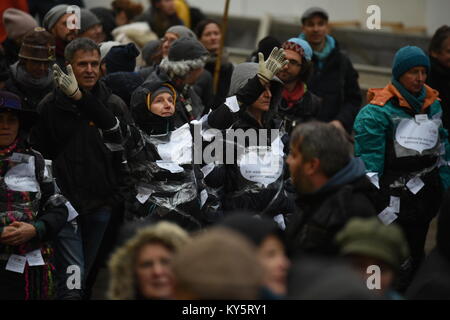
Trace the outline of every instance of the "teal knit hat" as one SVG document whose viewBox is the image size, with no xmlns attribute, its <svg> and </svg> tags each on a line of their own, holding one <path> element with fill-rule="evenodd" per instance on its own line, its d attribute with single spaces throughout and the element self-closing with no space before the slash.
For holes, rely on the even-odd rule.
<svg viewBox="0 0 450 320">
<path fill-rule="evenodd" d="M 397 51 L 395 55 L 392 68 L 392 72 L 393 78 L 397 80 L 406 72 L 412 68 L 418 66 L 425 66 L 427 73 L 429 73 L 430 66 L 430 62 L 429 57 L 425 54 L 423 50 L 418 47 L 414 46 L 405 46 Z"/>
</svg>

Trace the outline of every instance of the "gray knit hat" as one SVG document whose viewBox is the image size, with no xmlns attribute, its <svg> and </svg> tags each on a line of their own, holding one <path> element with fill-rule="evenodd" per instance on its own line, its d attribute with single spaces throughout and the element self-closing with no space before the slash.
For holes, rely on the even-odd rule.
<svg viewBox="0 0 450 320">
<path fill-rule="evenodd" d="M 54 7 L 48 11 L 44 18 L 42 22 L 42 26 L 47 30 L 50 31 L 60 18 L 67 13 L 67 10 L 69 6 L 65 4 L 61 4 Z"/>
<path fill-rule="evenodd" d="M 80 12 L 81 19 L 80 24 L 80 29 L 79 34 L 83 34 L 86 31 L 93 26 L 101 23 L 97 16 L 89 10 L 87 9 L 81 9 Z"/>
<path fill-rule="evenodd" d="M 188 38 L 197 39 L 197 37 L 193 31 L 186 27 L 181 25 L 176 25 L 171 27 L 166 30 L 166 33 L 173 33 L 178 35 L 179 37 L 179 39 L 184 38 Z"/>
<path fill-rule="evenodd" d="M 160 67 L 162 69 L 170 74 L 182 77 L 192 70 L 199 68 L 204 67 L 209 54 L 207 50 L 198 40 L 191 38 L 182 38 L 175 40 L 169 50 L 168 56 L 161 61 Z"/>
</svg>

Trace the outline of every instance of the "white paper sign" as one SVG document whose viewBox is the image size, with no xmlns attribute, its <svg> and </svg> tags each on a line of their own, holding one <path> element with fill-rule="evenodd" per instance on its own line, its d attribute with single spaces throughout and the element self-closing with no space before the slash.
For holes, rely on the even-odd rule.
<svg viewBox="0 0 450 320">
<path fill-rule="evenodd" d="M 414 194 L 417 194 L 424 186 L 424 182 L 419 178 L 421 177 L 415 177 L 408 181 L 408 182 L 406 185 L 410 191 Z"/>
<path fill-rule="evenodd" d="M 184 164 L 192 162 L 192 136 L 190 130 L 189 124 L 186 124 L 172 132 L 168 143 L 162 144 L 157 145 L 157 149 L 160 156 L 163 160 L 174 162 L 178 164 Z"/>
<path fill-rule="evenodd" d="M 78 213 L 74 208 L 68 200 L 65 204 L 65 205 L 68 210 L 68 218 L 67 220 L 68 222 L 71 221 L 76 218 L 79 214 Z"/>
<path fill-rule="evenodd" d="M 35 174 L 35 170 L 34 157 L 27 163 L 20 163 L 11 168 L 6 174 L 4 179 L 5 183 L 10 190 L 24 192 L 26 191 L 31 192 L 39 192 L 39 185 L 36 179 Z"/>
<path fill-rule="evenodd" d="M 225 103 L 233 113 L 238 112 L 240 109 L 239 104 L 237 100 L 236 96 L 231 96 L 233 97 L 228 97 L 225 102 Z"/>
<path fill-rule="evenodd" d="M 238 161 L 238 165 L 242 176 L 246 179 L 250 181 L 261 183 L 266 187 L 277 180 L 281 176 L 283 169 L 283 159 L 280 155 L 272 153 L 270 149 L 252 148 L 248 148 L 246 152 L 242 155 Z"/>
<path fill-rule="evenodd" d="M 379 189 L 380 188 L 379 183 L 379 178 L 378 173 L 374 172 L 368 172 L 366 174 L 369 179 L 371 183 Z"/>
<path fill-rule="evenodd" d="M 207 176 L 214 170 L 215 166 L 213 163 L 210 163 L 206 165 L 201 168 L 202 173 L 203 171 L 204 178 L 206 178 L 206 176 Z"/>
<path fill-rule="evenodd" d="M 279 136 L 271 143 L 272 152 L 277 155 L 284 156 L 284 144 L 281 140 L 280 136 Z"/>
<path fill-rule="evenodd" d="M 438 127 L 432 120 L 428 120 L 418 123 L 415 121 L 407 119 L 402 119 L 399 124 L 396 131 L 395 138 L 398 143 L 405 148 L 415 150 L 421 153 L 423 150 L 427 150 L 435 147 L 438 141 Z"/>
<path fill-rule="evenodd" d="M 274 220 L 282 230 L 285 230 L 286 228 L 284 217 L 282 214 L 279 214 L 273 218 Z"/>
<path fill-rule="evenodd" d="M 137 193 L 136 199 L 142 204 L 143 204 L 147 201 L 151 194 L 143 194 L 139 193 L 138 195 Z"/>
<path fill-rule="evenodd" d="M 398 197 L 391 196 L 390 199 L 390 203 L 389 207 L 391 207 L 395 213 L 399 213 L 400 211 L 400 198 Z"/>
<path fill-rule="evenodd" d="M 200 196 L 201 203 L 200 208 L 202 208 L 206 202 L 208 197 L 208 193 L 207 193 L 206 189 L 205 189 L 201 191 Z"/>
<path fill-rule="evenodd" d="M 390 207 L 386 207 L 380 214 L 378 214 L 379 219 L 381 220 L 383 224 L 388 225 L 390 224 L 398 218 L 397 214 L 392 210 L 394 209 Z"/>
<path fill-rule="evenodd" d="M 25 256 L 29 266 L 38 266 L 45 265 L 40 249 L 38 249 L 27 253 Z"/>
<path fill-rule="evenodd" d="M 6 267 L 6 270 L 19 273 L 23 273 L 27 259 L 25 256 L 24 256 L 12 254 L 11 255 L 8 260 Z"/>
<path fill-rule="evenodd" d="M 32 156 L 27 154 L 19 153 L 13 153 L 10 158 L 10 161 L 21 163 L 21 162 L 26 163 L 28 163 L 29 162 L 31 157 L 34 157 Z"/>
<path fill-rule="evenodd" d="M 159 167 L 167 170 L 171 172 L 172 173 L 179 173 L 184 171 L 184 169 L 177 164 L 173 162 L 161 160 L 157 160 L 156 163 Z"/>
</svg>

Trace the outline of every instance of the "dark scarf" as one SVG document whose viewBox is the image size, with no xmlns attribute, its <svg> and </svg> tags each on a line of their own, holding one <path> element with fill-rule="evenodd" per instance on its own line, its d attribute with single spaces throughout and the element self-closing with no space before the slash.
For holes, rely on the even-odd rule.
<svg viewBox="0 0 450 320">
<path fill-rule="evenodd" d="M 11 71 L 15 79 L 21 84 L 28 88 L 32 89 L 37 89 L 41 90 L 46 88 L 50 86 L 53 80 L 53 74 L 49 66 L 49 68 L 47 76 L 37 79 L 33 78 L 24 68 L 18 61 L 11 66 Z"/>
<path fill-rule="evenodd" d="M 56 56 L 63 57 L 64 57 L 64 51 L 67 44 L 67 43 L 59 38 L 56 38 L 55 41 L 55 46 L 56 46 L 55 50 Z"/>
<path fill-rule="evenodd" d="M 395 79 L 392 79 L 392 83 L 397 90 L 399 91 L 403 98 L 405 98 L 408 103 L 416 112 L 420 112 L 424 103 L 426 96 L 426 91 L 424 85 L 422 88 L 420 92 L 417 96 L 408 91 L 402 84 Z"/>
</svg>

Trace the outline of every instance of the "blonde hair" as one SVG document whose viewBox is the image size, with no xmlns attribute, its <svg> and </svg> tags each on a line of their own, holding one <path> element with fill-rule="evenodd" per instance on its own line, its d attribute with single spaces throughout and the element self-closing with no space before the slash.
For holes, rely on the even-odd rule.
<svg viewBox="0 0 450 320">
<path fill-rule="evenodd" d="M 129 240 L 121 247 L 117 249 L 110 259 L 108 265 L 110 276 L 108 294 L 108 298 L 112 300 L 132 300 L 136 298 L 136 286 L 134 274 L 135 264 L 135 258 L 142 247 L 147 244 L 152 243 L 159 243 L 176 252 L 184 245 L 188 242 L 190 238 L 187 232 L 180 227 L 172 223 L 163 221 L 151 226 L 141 229 L 134 237 Z"/>
</svg>

